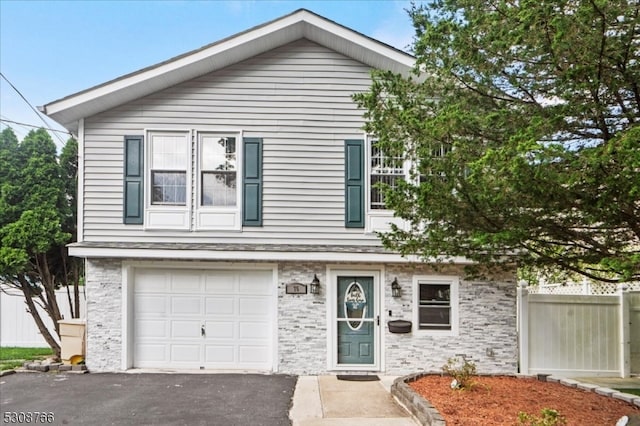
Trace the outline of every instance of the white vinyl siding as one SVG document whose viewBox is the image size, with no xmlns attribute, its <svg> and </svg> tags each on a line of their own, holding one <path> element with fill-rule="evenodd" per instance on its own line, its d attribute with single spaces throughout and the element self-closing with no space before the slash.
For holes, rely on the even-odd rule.
<svg viewBox="0 0 640 426">
<path fill-rule="evenodd" d="M 370 84 L 370 67 L 307 40 L 300 40 L 230 67 L 184 83 L 85 120 L 84 241 L 127 242 L 259 243 L 300 244 L 347 244 L 378 245 L 377 236 L 344 227 L 344 139 L 364 139 L 362 110 L 358 109 L 351 97 L 353 93 L 367 91 Z M 259 137 L 263 139 L 263 226 L 226 231 L 197 229 L 197 214 L 191 214 L 191 231 L 144 231 L 145 226 L 122 225 L 122 135 L 142 135 L 146 129 L 160 130 L 164 128 L 172 130 L 181 129 L 198 132 L 241 132 L 241 137 Z"/>
</svg>

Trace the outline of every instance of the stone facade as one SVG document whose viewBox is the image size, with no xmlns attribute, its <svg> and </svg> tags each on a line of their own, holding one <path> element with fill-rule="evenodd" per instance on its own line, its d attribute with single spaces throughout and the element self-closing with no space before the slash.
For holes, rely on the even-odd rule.
<svg viewBox="0 0 640 426">
<path fill-rule="evenodd" d="M 90 370 L 103 372 L 121 371 L 122 340 L 122 262 L 118 260 L 88 259 L 86 271 L 87 309 L 87 334 L 86 363 Z"/>
<path fill-rule="evenodd" d="M 315 374 L 327 370 L 327 331 L 326 278 L 324 265 L 313 263 L 283 263 L 278 266 L 278 368 L 280 372 L 297 374 L 302 375 Z M 321 293 L 317 295 L 308 294 L 302 295 L 285 294 L 285 284 L 293 282 L 310 283 L 313 278 L 316 273 L 321 283 Z"/>
<path fill-rule="evenodd" d="M 281 373 L 306 375 L 328 373 L 328 359 L 327 283 L 329 270 L 367 268 L 385 271 L 380 276 L 381 294 L 384 298 L 380 319 L 382 328 L 381 340 L 385 374 L 401 375 L 424 371 L 439 372 L 450 356 L 463 355 L 477 364 L 479 373 L 515 373 L 517 369 L 516 292 L 515 274 L 509 274 L 490 280 L 466 280 L 461 266 L 450 265 L 436 271 L 428 265 L 410 264 L 367 265 L 346 263 L 338 265 L 315 262 L 283 262 L 278 264 L 277 357 L 277 370 Z M 91 371 L 120 371 L 122 364 L 122 261 L 92 259 L 87 262 L 87 365 Z M 387 321 L 397 319 L 414 320 L 413 277 L 423 275 L 459 275 L 459 331 L 457 335 L 433 335 L 415 330 L 408 334 L 393 334 L 388 331 Z M 285 293 L 286 284 L 294 282 L 309 284 L 316 273 L 321 283 L 321 293 L 317 295 L 308 294 L 296 295 Z M 392 299 L 390 284 L 396 276 L 402 287 L 402 297 Z"/>
<path fill-rule="evenodd" d="M 414 275 L 456 275 L 460 276 L 459 287 L 459 329 L 457 335 L 432 335 L 414 330 L 411 334 L 394 334 L 385 329 L 385 350 L 386 370 L 388 374 L 401 375 L 424 371 L 431 372 L 440 372 L 442 367 L 450 357 L 461 356 L 476 363 L 479 373 L 513 373 L 517 372 L 516 291 L 515 277 L 501 277 L 497 280 L 477 281 L 466 280 L 462 267 L 449 266 L 437 272 L 425 265 L 409 269 L 401 265 L 388 268 L 387 273 L 388 282 L 397 276 L 399 282 L 412 283 Z M 413 286 L 408 284 L 403 287 L 402 297 L 398 300 L 387 295 L 388 309 L 394 311 L 394 316 L 409 320 L 413 320 Z"/>
</svg>

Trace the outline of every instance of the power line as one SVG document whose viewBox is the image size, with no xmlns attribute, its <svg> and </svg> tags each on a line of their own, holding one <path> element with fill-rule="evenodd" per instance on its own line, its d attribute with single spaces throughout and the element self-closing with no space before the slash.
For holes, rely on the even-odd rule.
<svg viewBox="0 0 640 426">
<path fill-rule="evenodd" d="M 29 106 L 46 126 L 49 127 L 49 125 L 40 114 L 37 109 L 32 106 L 31 104 L 13 84 L 9 81 L 5 75 L 0 72 L 0 76 L 8 83 Z M 63 146 L 65 144 L 64 143 L 57 133 L 53 133 L 58 139 Z"/>
<path fill-rule="evenodd" d="M 42 128 L 49 131 L 66 134 L 72 135 L 71 133 L 67 131 L 57 130 L 52 128 L 39 126 L 34 125 L 15 121 L 7 119 L 0 118 L 0 122 L 11 123 L 22 126 L 25 126 L 33 128 Z"/>
</svg>

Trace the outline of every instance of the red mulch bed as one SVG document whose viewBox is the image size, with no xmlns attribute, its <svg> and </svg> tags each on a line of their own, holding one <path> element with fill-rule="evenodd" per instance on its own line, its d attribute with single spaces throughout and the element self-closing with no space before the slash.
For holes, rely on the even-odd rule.
<svg viewBox="0 0 640 426">
<path fill-rule="evenodd" d="M 555 383 L 522 378 L 499 376 L 481 376 L 474 378 L 475 386 L 470 390 L 453 390 L 450 386 L 452 377 L 434 375 L 424 377 L 408 384 L 433 405 L 445 419 L 448 425 L 475 425 L 490 426 L 507 425 L 512 426 L 518 424 L 518 412 L 525 412 L 539 417 L 543 408 L 555 409 L 566 418 L 567 425 L 586 426 L 615 425 L 620 417 L 631 414 L 640 415 L 640 408 L 623 401 Z"/>
</svg>

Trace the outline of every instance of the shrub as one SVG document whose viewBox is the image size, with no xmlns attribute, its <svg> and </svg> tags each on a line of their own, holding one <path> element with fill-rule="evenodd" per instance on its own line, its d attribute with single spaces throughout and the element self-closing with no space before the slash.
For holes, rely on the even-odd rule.
<svg viewBox="0 0 640 426">
<path fill-rule="evenodd" d="M 548 408 L 543 408 L 541 411 L 541 415 L 537 416 L 523 412 L 519 412 L 518 417 L 518 425 L 527 426 L 557 426 L 566 425 L 566 418 L 562 415 L 556 410 Z"/>
<path fill-rule="evenodd" d="M 472 361 L 468 361 L 465 357 L 456 356 L 448 359 L 446 364 L 442 368 L 443 372 L 454 378 L 454 382 L 452 382 L 452 388 L 457 389 L 470 389 L 475 385 L 473 379 L 477 374 L 476 365 Z"/>
</svg>

